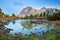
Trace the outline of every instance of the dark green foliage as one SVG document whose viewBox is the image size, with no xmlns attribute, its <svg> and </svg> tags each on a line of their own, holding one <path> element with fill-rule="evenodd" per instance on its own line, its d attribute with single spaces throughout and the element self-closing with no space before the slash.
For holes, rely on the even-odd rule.
<svg viewBox="0 0 60 40">
<path fill-rule="evenodd" d="M 6 14 L 5 17 L 8 18 L 9 16 L 10 15 Z"/>
<path fill-rule="evenodd" d="M 49 16 L 49 12 L 50 13 L 48 10 L 46 16 Z"/>
<path fill-rule="evenodd" d="M 31 16 L 27 16 L 27 15 L 23 18 L 29 19 L 30 17 Z"/>
<path fill-rule="evenodd" d="M 39 15 L 34 15 L 34 17 L 37 17 Z"/>
<path fill-rule="evenodd" d="M 40 14 L 40 17 L 42 17 L 42 14 Z"/>
<path fill-rule="evenodd" d="M 52 15 L 48 15 L 50 16 L 47 16 L 48 21 L 49 20 L 53 20 L 53 16 Z"/>
<path fill-rule="evenodd" d="M 55 13 L 52 15 L 47 16 L 47 19 L 50 20 L 60 20 L 60 12 L 56 13 Z"/>
<path fill-rule="evenodd" d="M 31 13 L 30 18 L 30 19 L 34 18 L 34 17 Z"/>
<path fill-rule="evenodd" d="M 53 18 L 55 18 L 55 20 L 60 20 L 60 11 L 59 13 L 55 13 L 53 14 Z"/>
<path fill-rule="evenodd" d="M 1 14 L 2 10 L 0 7 L 0 12 Z"/>
<path fill-rule="evenodd" d="M 30 19 L 34 18 L 34 16 L 32 15 L 29 16 L 25 15 L 27 16 L 23 18 Z"/>
<path fill-rule="evenodd" d="M 9 15 L 4 13 L 4 11 L 3 13 L 1 7 L 0 9 L 0 17 L 3 18 L 1 17 L 6 18 L 10 17 L 9 16 Z"/>
<path fill-rule="evenodd" d="M 12 12 L 12 16 L 15 16 L 14 12 L 13 14 Z"/>
<path fill-rule="evenodd" d="M 46 16 L 44 11 L 43 16 Z"/>
</svg>

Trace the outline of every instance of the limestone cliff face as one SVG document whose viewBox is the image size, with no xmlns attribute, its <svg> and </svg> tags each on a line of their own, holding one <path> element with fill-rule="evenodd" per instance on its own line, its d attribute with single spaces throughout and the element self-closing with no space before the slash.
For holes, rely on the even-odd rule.
<svg viewBox="0 0 60 40">
<path fill-rule="evenodd" d="M 23 17 L 27 15 L 28 15 L 28 16 L 32 14 L 32 15 L 44 13 L 45 12 L 46 14 L 48 10 L 49 11 L 51 15 L 54 11 L 54 9 L 50 8 L 46 8 L 44 7 L 39 10 L 35 9 L 31 7 L 27 7 L 25 8 L 19 13 L 18 17 Z"/>
</svg>

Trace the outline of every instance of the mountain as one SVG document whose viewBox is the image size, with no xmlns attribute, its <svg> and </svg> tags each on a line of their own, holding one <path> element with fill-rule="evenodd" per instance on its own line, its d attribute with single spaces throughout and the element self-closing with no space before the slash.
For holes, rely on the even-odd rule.
<svg viewBox="0 0 60 40">
<path fill-rule="evenodd" d="M 53 15 L 52 14 L 54 13 L 54 9 L 52 8 L 46 8 L 44 7 L 38 10 L 39 9 L 35 9 L 31 7 L 27 7 L 25 8 L 19 13 L 18 17 L 25 17 L 27 14 L 28 16 L 32 14 L 33 15 L 39 14 L 40 16 L 41 12 L 43 14 L 44 13 L 48 13 L 49 10 L 49 14 Z"/>
</svg>

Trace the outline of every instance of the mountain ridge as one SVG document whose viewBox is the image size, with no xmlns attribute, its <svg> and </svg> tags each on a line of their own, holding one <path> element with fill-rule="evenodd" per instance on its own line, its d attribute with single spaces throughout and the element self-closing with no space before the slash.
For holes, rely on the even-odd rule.
<svg viewBox="0 0 60 40">
<path fill-rule="evenodd" d="M 32 14 L 33 15 L 37 14 L 46 13 L 49 11 L 50 14 L 52 15 L 54 12 L 54 8 L 49 8 L 43 7 L 40 9 L 39 10 L 31 7 L 27 7 L 25 8 L 19 13 L 18 17 L 25 17 L 27 14 L 28 16 Z"/>
</svg>

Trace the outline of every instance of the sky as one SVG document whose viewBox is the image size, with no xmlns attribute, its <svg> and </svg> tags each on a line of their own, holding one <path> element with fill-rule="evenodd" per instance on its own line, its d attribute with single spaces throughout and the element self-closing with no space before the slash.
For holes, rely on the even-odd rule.
<svg viewBox="0 0 60 40">
<path fill-rule="evenodd" d="M 60 0 L 0 0 L 0 7 L 3 11 L 6 15 L 7 14 L 12 15 L 13 12 L 15 15 L 19 15 L 19 14 L 23 9 L 24 8 L 28 6 L 28 7 L 32 7 L 36 9 L 39 9 L 43 7 L 50 8 L 59 8 L 60 10 Z"/>
</svg>

